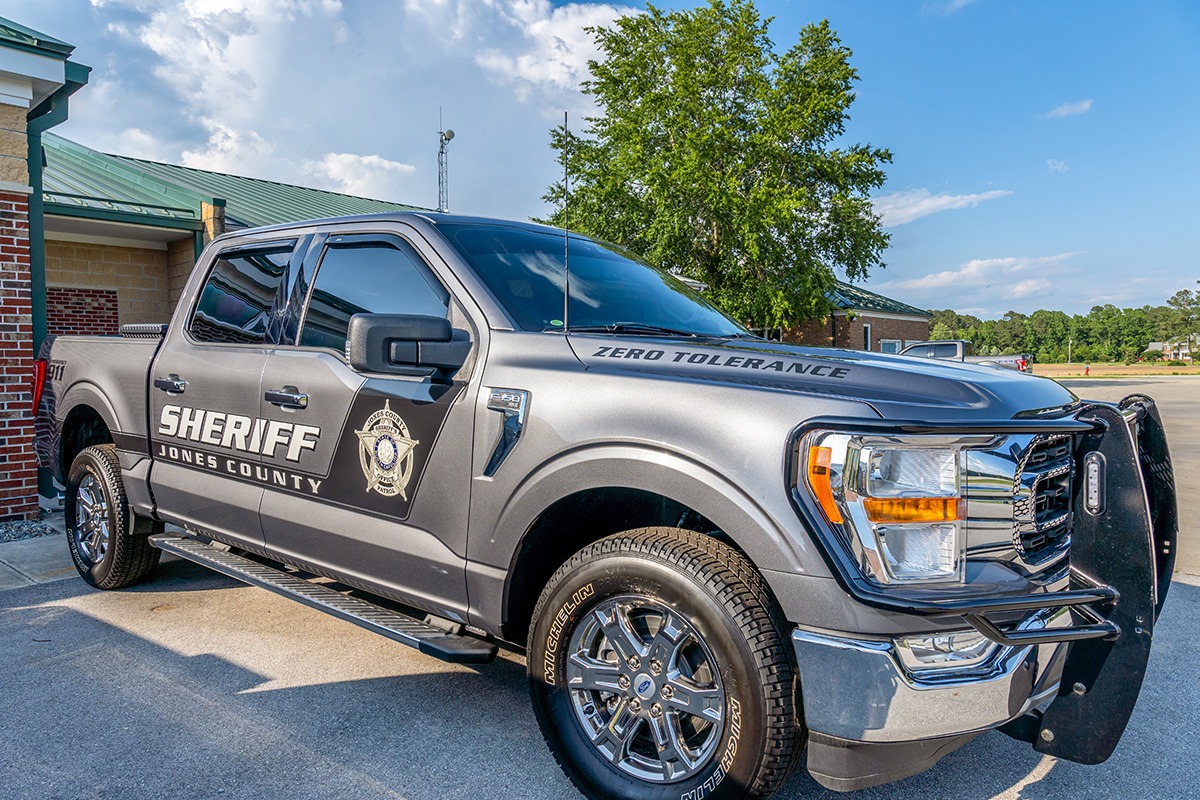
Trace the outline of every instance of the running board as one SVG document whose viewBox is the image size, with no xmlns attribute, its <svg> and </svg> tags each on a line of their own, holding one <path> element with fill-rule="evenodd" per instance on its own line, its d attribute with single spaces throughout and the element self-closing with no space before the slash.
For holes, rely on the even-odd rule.
<svg viewBox="0 0 1200 800">
<path fill-rule="evenodd" d="M 243 582 L 275 593 L 352 623 L 441 660 L 454 663 L 489 663 L 497 653 L 497 646 L 477 638 L 452 634 L 403 614 L 389 610 L 325 586 L 192 539 L 166 534 L 156 534 L 148 538 L 153 546 Z"/>
</svg>

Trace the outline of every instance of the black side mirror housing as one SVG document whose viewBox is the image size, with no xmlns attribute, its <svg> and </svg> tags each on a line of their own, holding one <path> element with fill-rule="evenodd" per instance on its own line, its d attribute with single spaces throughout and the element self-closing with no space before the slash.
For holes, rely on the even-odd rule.
<svg viewBox="0 0 1200 800">
<path fill-rule="evenodd" d="M 347 336 L 347 357 L 356 371 L 401 375 L 426 376 L 448 379 L 465 363 L 470 353 L 471 343 L 466 331 L 453 329 L 448 319 L 430 316 L 362 313 L 351 316 Z"/>
</svg>

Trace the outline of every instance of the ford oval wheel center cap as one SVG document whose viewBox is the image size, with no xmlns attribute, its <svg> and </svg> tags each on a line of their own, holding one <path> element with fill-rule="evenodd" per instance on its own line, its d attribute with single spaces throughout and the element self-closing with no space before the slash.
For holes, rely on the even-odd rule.
<svg viewBox="0 0 1200 800">
<path fill-rule="evenodd" d="M 636 695 L 643 700 L 649 700 L 656 696 L 657 692 L 657 687 L 655 681 L 647 674 L 643 673 L 636 676 L 633 681 L 633 688 Z"/>
</svg>

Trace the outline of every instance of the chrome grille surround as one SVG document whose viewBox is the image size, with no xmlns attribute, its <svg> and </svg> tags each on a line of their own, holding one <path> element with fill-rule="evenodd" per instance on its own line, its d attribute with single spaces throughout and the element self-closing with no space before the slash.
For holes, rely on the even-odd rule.
<svg viewBox="0 0 1200 800">
<path fill-rule="evenodd" d="M 967 559 L 1003 562 L 1028 577 L 1048 576 L 1069 551 L 1073 514 L 1071 499 L 1074 475 L 1073 440 L 1067 435 L 1012 434 L 996 437 L 987 447 L 964 451 L 963 494 L 967 502 Z"/>
<path fill-rule="evenodd" d="M 1074 472 L 1070 438 L 1066 435 L 1036 436 L 1019 462 L 1014 481 L 1013 545 L 1025 561 L 1031 564 L 1043 563 L 1069 546 L 1072 519 L 1071 498 L 1072 480 Z"/>
</svg>

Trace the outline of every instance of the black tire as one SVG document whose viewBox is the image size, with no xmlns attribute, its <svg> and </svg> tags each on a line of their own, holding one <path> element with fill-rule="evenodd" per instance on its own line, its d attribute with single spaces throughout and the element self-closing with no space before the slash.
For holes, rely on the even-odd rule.
<svg viewBox="0 0 1200 800">
<path fill-rule="evenodd" d="M 804 732 L 796 710 L 796 668 L 780 611 L 760 575 L 739 552 L 712 537 L 672 528 L 647 528 L 625 532 L 587 546 L 553 575 L 536 605 L 528 640 L 528 672 L 534 710 L 549 748 L 571 781 L 591 800 L 678 800 L 682 797 L 724 799 L 771 796 L 792 773 L 802 746 Z M 675 641 L 670 665 L 646 658 L 665 651 L 660 640 Z M 639 658 L 623 659 L 624 649 L 646 647 Z M 583 688 L 585 682 L 619 687 L 615 690 Z M 618 632 L 614 622 L 620 615 L 629 623 Z M 676 707 L 691 692 L 688 712 Z"/>
<path fill-rule="evenodd" d="M 100 589 L 119 589 L 141 581 L 151 573 L 159 561 L 161 551 L 151 545 L 147 538 L 150 533 L 162 531 L 161 524 L 135 515 L 129 510 L 115 445 L 95 445 L 82 450 L 72 463 L 66 484 L 65 517 L 69 547 L 76 568 L 86 582 Z"/>
</svg>

